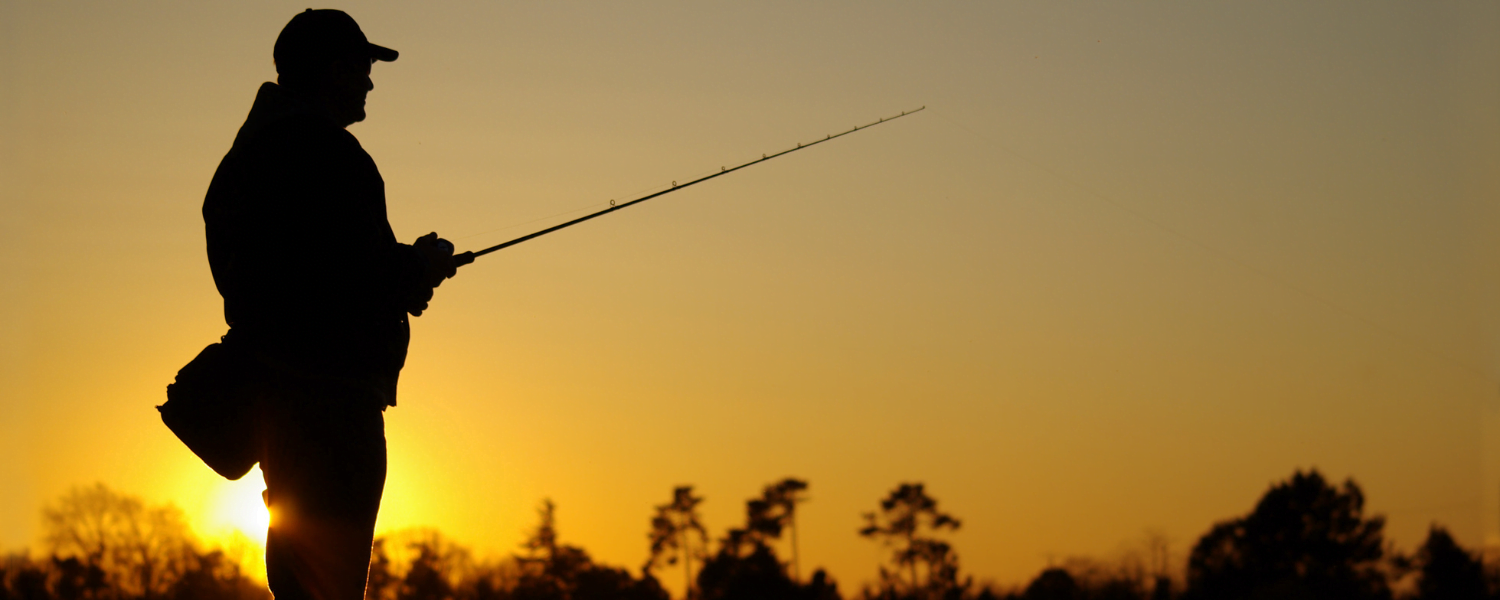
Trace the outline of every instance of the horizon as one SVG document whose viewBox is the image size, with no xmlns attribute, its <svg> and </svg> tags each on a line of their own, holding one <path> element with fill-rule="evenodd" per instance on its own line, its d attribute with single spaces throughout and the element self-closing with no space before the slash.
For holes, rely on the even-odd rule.
<svg viewBox="0 0 1500 600">
<path fill-rule="evenodd" d="M 1180 545 L 1157 530 L 1145 529 L 1136 538 L 1123 541 L 1110 552 L 1102 555 L 1050 555 L 1038 574 L 1051 569 L 1064 569 L 1079 577 L 1168 577 L 1174 588 L 1183 585 L 1188 576 L 1188 552 L 1209 536 L 1212 529 L 1227 522 L 1246 518 L 1253 510 L 1242 514 L 1228 515 L 1205 526 L 1203 536 Z M 264 585 L 266 575 L 263 557 L 265 537 L 265 510 L 250 511 L 243 501 L 243 494 L 230 498 L 221 489 L 221 501 L 216 503 L 214 514 L 220 528 L 211 535 L 204 535 L 195 523 L 188 523 L 187 539 L 198 552 L 222 551 L 234 561 L 250 579 Z M 458 548 L 471 563 L 463 568 L 473 571 L 526 560 L 538 550 L 521 543 L 507 551 L 470 554 L 479 544 L 433 527 L 417 525 L 396 529 L 377 530 L 375 541 L 381 555 L 392 558 L 389 568 L 399 575 L 409 570 L 415 548 L 389 542 L 441 544 Z M 768 540 L 773 555 L 781 559 L 788 574 L 798 569 L 806 580 L 808 574 L 827 571 L 821 564 L 804 565 L 796 559 L 795 537 L 782 532 Z M 1001 581 L 960 569 L 960 575 L 978 589 L 998 592 L 1022 590 L 1031 579 Z M 596 563 L 607 568 L 622 568 L 628 573 L 640 572 L 642 577 L 653 576 L 673 591 L 673 575 L 682 569 L 669 564 L 655 565 L 651 573 L 642 565 Z M 1381 548 L 1390 553 L 1381 560 L 1396 560 L 1421 556 L 1416 547 L 1403 547 L 1388 538 L 1382 538 Z M 699 561 L 728 549 L 729 537 L 709 531 Z M 1499 546 L 1491 544 L 1467 550 L 1482 564 L 1493 566 L 1500 564 Z M 101 492 L 139 499 L 127 491 L 110 489 L 101 483 L 71 487 L 65 496 Z M 567 530 L 565 518 L 545 522 L 556 537 L 555 544 L 588 550 L 561 534 Z M 548 520 L 562 510 L 549 498 L 542 498 L 535 508 L 539 520 L 546 510 Z M 832 581 L 849 595 L 878 581 L 840 581 L 836 577 Z M 1279 486 L 1285 486 L 1299 476 L 1324 477 L 1315 469 L 1295 472 L 1269 486 L 1267 492 Z M 1412 587 L 1415 583 L 1398 569 L 1389 582 L 1396 588 Z M 243 479 L 227 482 L 232 487 L 258 487 L 259 483 L 247 479 L 260 471 L 257 466 Z M 932 531 L 936 539 L 951 541 L 962 529 L 961 525 L 946 532 Z M 1358 484 L 1353 478 L 1344 480 L 1323 479 L 1330 485 L 1339 489 L 1352 484 L 1357 490 Z M 890 552 L 890 546 L 875 539 L 862 539 L 862 543 L 874 545 L 880 553 Z M 1386 516 L 1366 510 L 1357 514 L 1363 519 L 1384 522 Z M 67 502 L 67 498 L 57 498 L 47 504 L 47 510 L 54 510 Z M 20 548 L 19 556 L 34 558 L 39 556 L 33 548 Z M 1433 521 L 1430 528 L 1450 534 L 1446 525 Z M 169 501 L 157 506 L 172 509 L 181 509 Z M 940 498 L 932 498 L 938 502 L 937 512 L 944 512 Z M 1258 505 L 1266 499 L 1263 495 L 1251 504 Z M 525 532 L 535 532 L 534 523 Z M 961 521 L 962 515 L 950 515 Z M 460 573 L 448 574 L 469 577 Z"/>
</svg>

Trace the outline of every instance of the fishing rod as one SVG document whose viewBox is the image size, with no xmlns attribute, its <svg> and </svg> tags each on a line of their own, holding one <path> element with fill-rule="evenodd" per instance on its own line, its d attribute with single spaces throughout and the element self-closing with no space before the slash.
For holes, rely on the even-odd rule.
<svg viewBox="0 0 1500 600">
<path fill-rule="evenodd" d="M 899 115 L 856 127 L 841 133 L 828 135 L 823 139 L 808 143 L 798 143 L 796 147 L 772 154 L 763 154 L 761 159 L 756 159 L 732 168 L 721 167 L 721 171 L 681 184 L 673 181 L 670 188 L 619 204 L 610 199 L 610 207 L 500 244 L 477 251 L 463 253 L 453 256 L 455 267 L 469 264 L 479 257 L 606 214 L 730 173 L 763 162 L 803 149 L 924 110 L 925 105 L 917 109 L 903 112 Z"/>
</svg>

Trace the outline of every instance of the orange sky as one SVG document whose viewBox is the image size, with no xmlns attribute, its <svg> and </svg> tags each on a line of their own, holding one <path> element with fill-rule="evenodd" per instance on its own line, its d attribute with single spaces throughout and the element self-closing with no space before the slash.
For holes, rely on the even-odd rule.
<svg viewBox="0 0 1500 600">
<path fill-rule="evenodd" d="M 965 526 L 953 539 L 966 571 L 1005 583 L 1023 582 L 1053 558 L 1111 555 L 1152 527 L 1169 535 L 1180 558 L 1213 521 L 1245 513 L 1267 485 L 1301 467 L 1359 480 L 1399 546 L 1414 546 L 1433 520 L 1449 525 L 1464 544 L 1500 543 L 1500 46 L 1500 3 L 1256 3 L 1247 6 L 1090 3 L 619 3 L 567 2 L 346 4 L 372 40 L 403 52 L 398 63 L 376 65 L 368 121 L 351 127 L 386 177 L 392 223 L 403 241 L 434 230 L 472 250 L 549 224 L 532 220 L 628 197 L 922 104 L 929 110 L 485 258 L 440 288 L 431 312 L 416 320 L 400 406 L 386 413 L 392 465 L 380 527 L 434 526 L 484 553 L 513 552 L 543 496 L 558 502 L 561 536 L 613 564 L 640 565 L 650 512 L 678 484 L 698 485 L 713 534 L 740 522 L 744 500 L 781 476 L 808 478 L 812 499 L 800 513 L 803 566 L 826 565 L 849 591 L 872 578 L 883 551 L 856 536 L 860 515 L 900 481 L 921 481 Z M 0 3 L 0 373 L 0 550 L 37 545 L 39 507 L 73 485 L 92 482 L 185 507 L 204 531 L 225 530 L 224 506 L 255 497 L 257 484 L 220 482 L 169 434 L 152 409 L 176 370 L 225 329 L 202 249 L 201 196 L 262 81 L 274 79 L 270 45 L 300 3 Z"/>
</svg>

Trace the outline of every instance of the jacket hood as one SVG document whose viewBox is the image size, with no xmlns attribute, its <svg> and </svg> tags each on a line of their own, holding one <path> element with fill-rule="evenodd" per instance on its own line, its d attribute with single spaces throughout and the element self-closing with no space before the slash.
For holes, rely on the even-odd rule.
<svg viewBox="0 0 1500 600">
<path fill-rule="evenodd" d="M 254 137 L 268 127 L 287 118 L 320 114 L 312 105 L 303 99 L 301 95 L 273 82 L 264 82 L 258 90 L 255 99 L 245 122 L 240 129 L 233 145 L 238 147 L 245 141 Z"/>
</svg>

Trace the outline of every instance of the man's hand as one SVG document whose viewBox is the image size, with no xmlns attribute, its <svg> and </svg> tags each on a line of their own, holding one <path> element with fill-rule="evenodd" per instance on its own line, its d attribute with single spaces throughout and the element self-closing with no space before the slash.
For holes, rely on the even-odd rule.
<svg viewBox="0 0 1500 600">
<path fill-rule="evenodd" d="M 426 276 L 428 285 L 434 288 L 439 286 L 444 279 L 450 278 L 456 274 L 456 266 L 454 265 L 452 244 L 439 238 L 435 232 L 422 236 L 416 240 L 413 246 L 426 261 Z"/>
<path fill-rule="evenodd" d="M 433 295 L 433 289 L 439 286 L 443 280 L 456 275 L 456 269 L 452 244 L 439 238 L 435 232 L 419 237 L 412 246 L 425 261 L 424 282 L 413 294 L 409 301 L 407 311 L 414 316 L 419 316 L 426 310 Z"/>
</svg>

